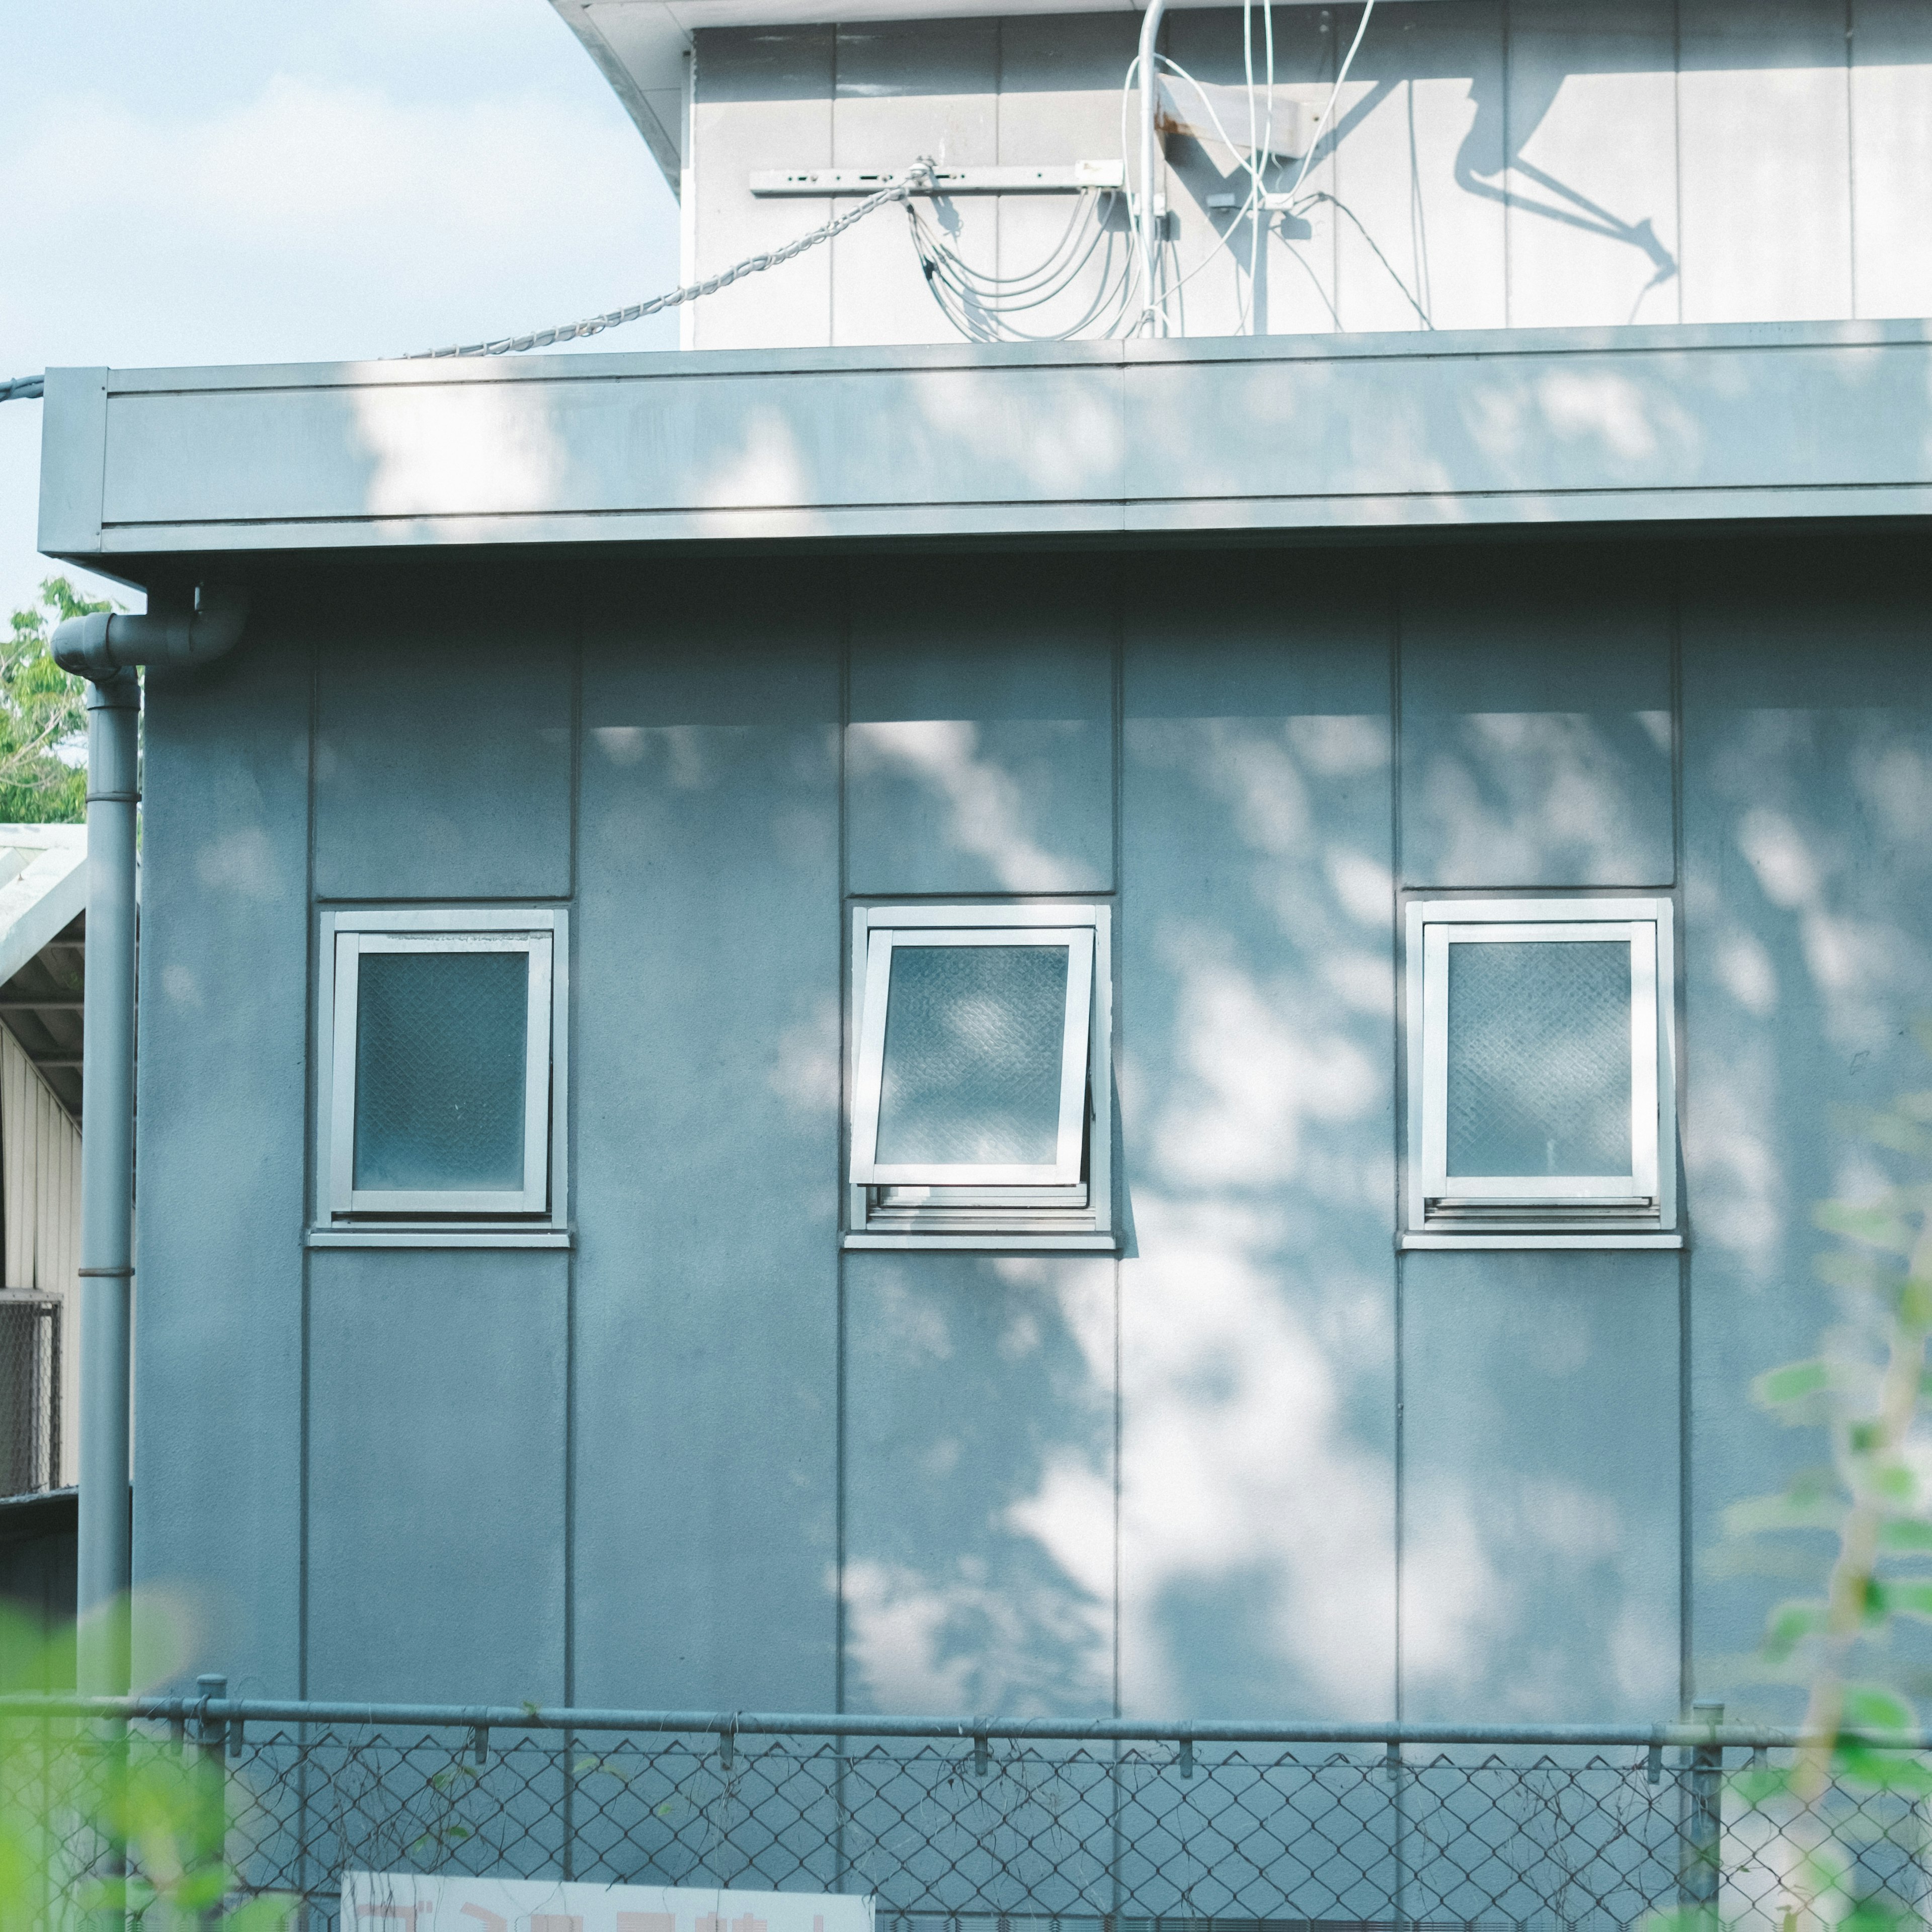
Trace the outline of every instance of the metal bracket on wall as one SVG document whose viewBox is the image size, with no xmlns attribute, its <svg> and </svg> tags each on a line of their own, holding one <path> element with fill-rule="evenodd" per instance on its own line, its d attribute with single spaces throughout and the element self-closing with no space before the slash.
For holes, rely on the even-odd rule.
<svg viewBox="0 0 1932 1932">
<path fill-rule="evenodd" d="M 1126 188 L 1125 164 L 1117 160 L 1082 160 L 1058 166 L 989 166 L 889 170 L 832 170 L 753 171 L 749 178 L 753 196 L 812 197 L 872 195 L 911 182 L 915 193 L 935 196 L 976 194 L 1065 193 Z"/>
</svg>

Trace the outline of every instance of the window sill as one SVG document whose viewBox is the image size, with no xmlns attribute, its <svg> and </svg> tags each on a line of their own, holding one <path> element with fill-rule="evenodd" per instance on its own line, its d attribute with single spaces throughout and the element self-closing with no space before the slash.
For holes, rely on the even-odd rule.
<svg viewBox="0 0 1932 1932">
<path fill-rule="evenodd" d="M 1118 1238 L 1112 1233 L 1034 1233 L 988 1232 L 964 1233 L 908 1232 L 852 1232 L 842 1237 L 842 1247 L 847 1251 L 966 1251 L 1027 1253 L 1044 1252 L 1076 1252 L 1112 1254 L 1118 1251 Z"/>
<path fill-rule="evenodd" d="M 543 1227 L 488 1228 L 326 1227 L 308 1229 L 303 1244 L 310 1249 L 362 1248 L 470 1249 L 567 1249 L 573 1245 L 573 1233 L 567 1228 Z"/>
<path fill-rule="evenodd" d="M 1681 1250 L 1686 1244 L 1682 1232 L 1406 1232 L 1398 1236 L 1397 1246 L 1400 1251 L 1529 1250 Z"/>
</svg>

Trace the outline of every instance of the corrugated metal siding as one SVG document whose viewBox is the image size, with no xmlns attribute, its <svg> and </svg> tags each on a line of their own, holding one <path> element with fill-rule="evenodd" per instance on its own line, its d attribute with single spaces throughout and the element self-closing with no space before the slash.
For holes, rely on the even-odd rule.
<svg viewBox="0 0 1932 1932">
<path fill-rule="evenodd" d="M 5 1287 L 56 1294 L 62 1298 L 62 1484 L 75 1480 L 79 1354 L 77 1338 L 81 1150 L 80 1131 L 11 1034 L 0 1030 L 0 1220 L 4 1221 Z"/>
<path fill-rule="evenodd" d="M 1932 245 L 1916 215 L 1932 127 L 1932 11 L 1919 0 L 1634 0 L 1609 10 L 1580 0 L 1383 0 L 1373 16 L 1336 111 L 1337 135 L 1307 172 L 1306 216 L 1268 224 L 1252 296 L 1256 334 L 1917 316 L 1932 302 Z M 755 168 L 900 168 L 926 153 L 954 165 L 1061 164 L 1120 154 L 1123 83 L 1139 20 L 1126 10 L 1057 16 L 705 30 L 696 36 L 691 279 L 806 231 L 833 211 L 827 202 L 754 200 L 747 176 Z M 706 349 L 953 340 L 895 212 L 692 309 L 687 346 Z M 1176 136 L 1168 146 L 1174 333 L 1204 337 L 1246 332 L 1249 231 L 1208 213 L 1208 196 L 1246 190 L 1221 145 Z M 1071 207 L 1065 196 L 964 197 L 936 211 L 960 254 L 981 273 L 1018 277 L 1048 260 Z M 1291 98 L 1324 101 L 1359 11 L 1311 6 L 1276 10 L 1276 82 Z M 1228 86 L 1242 79 L 1240 12 L 1212 8 L 1170 14 L 1163 34 L 1167 52 L 1202 81 Z M 1064 295 L 1012 319 L 1034 334 L 1076 326 L 1111 273 L 1101 250 Z"/>
</svg>

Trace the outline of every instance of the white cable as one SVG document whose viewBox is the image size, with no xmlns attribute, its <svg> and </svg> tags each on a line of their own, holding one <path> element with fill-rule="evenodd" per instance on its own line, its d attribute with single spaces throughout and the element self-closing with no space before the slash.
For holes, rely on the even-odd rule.
<svg viewBox="0 0 1932 1932">
<path fill-rule="evenodd" d="M 944 236 L 933 234 L 910 202 L 908 206 L 908 216 L 916 231 L 935 256 L 940 256 L 960 279 L 988 292 L 986 299 L 995 306 L 1076 272 L 1093 251 L 1094 244 L 1068 268 L 1060 258 L 1078 248 L 1078 233 L 1088 217 L 1096 214 L 1102 196 L 1112 194 L 1114 190 L 1088 190 L 1078 196 L 1067 225 L 1048 255 L 1034 268 L 1015 276 L 990 274 L 973 267 L 960 256 Z"/>
<path fill-rule="evenodd" d="M 1262 164 L 1264 169 L 1274 157 L 1276 66 L 1273 22 L 1273 0 L 1264 0 L 1263 11 L 1267 78 L 1266 116 L 1268 153 Z M 1250 334 L 1253 334 L 1258 314 L 1256 294 L 1264 224 L 1258 219 L 1252 224 L 1250 273 L 1247 292 Z M 1256 187 L 1264 186 L 1258 176 Z"/>
<path fill-rule="evenodd" d="M 1169 56 L 1160 55 L 1160 63 L 1194 88 L 1219 140 L 1228 151 L 1232 169 L 1251 174 L 1249 192 L 1224 230 L 1216 231 L 1214 246 L 1195 266 L 1156 299 L 1150 298 L 1143 314 L 1158 311 L 1165 324 L 1168 302 L 1228 246 L 1242 220 L 1259 212 L 1261 178 L 1241 160 L 1240 150 L 1226 134 L 1210 99 L 1199 82 Z"/>
<path fill-rule="evenodd" d="M 1318 148 L 1322 135 L 1334 112 L 1373 10 L 1376 0 L 1366 0 L 1360 22 L 1324 110 L 1310 140 L 1308 149 L 1288 196 L 1291 210 Z"/>
<path fill-rule="evenodd" d="M 1138 50 L 1128 64 L 1121 92 L 1120 140 L 1123 178 L 1130 184 L 1127 199 L 1130 238 L 1137 272 L 1146 256 L 1142 229 L 1150 198 L 1144 183 L 1140 194 L 1132 192 L 1128 160 L 1128 111 L 1141 60 Z M 1142 309 L 1134 325 L 1137 331 L 1146 318 L 1151 301 L 1151 286 L 1142 289 Z"/>
<path fill-rule="evenodd" d="M 1266 164 L 1262 131 L 1256 126 L 1256 103 L 1253 70 L 1252 15 L 1253 0 L 1243 0 L 1244 68 L 1249 110 L 1250 136 L 1247 169 L 1256 196 L 1266 193 L 1262 176 Z M 1254 291 L 1257 279 L 1264 224 L 1258 219 L 1251 222 L 1248 282 L 1238 303 L 1237 333 L 1254 333 Z M 1272 0 L 1264 0 L 1263 8 L 1266 48 L 1266 153 L 1271 158 L 1274 135 L 1274 58 L 1272 26 Z"/>
<path fill-rule="evenodd" d="M 1119 270 L 1102 208 L 1120 190 L 1105 190 L 1083 195 L 1059 238 L 1041 261 L 1017 276 L 992 275 L 967 263 L 944 234 L 936 232 L 910 203 L 908 206 L 908 231 L 936 304 L 955 328 L 970 339 L 1040 341 L 1070 339 L 1096 326 L 1107 335 L 1118 326 L 1130 293 L 1131 256 Z M 1016 326 L 1009 318 L 1039 310 L 1069 294 L 1097 253 L 1102 255 L 1097 283 L 1081 312 L 1060 328 L 1036 331 Z M 1082 246 L 1080 231 L 1090 223 L 1091 234 Z"/>
<path fill-rule="evenodd" d="M 1096 241 L 1106 242 L 1097 287 L 1083 312 L 1060 329 L 1033 331 L 1015 326 L 1010 316 L 1039 308 L 1066 293 L 1070 284 L 1064 284 L 1028 302 L 997 308 L 984 308 L 970 292 L 942 275 L 932 275 L 928 282 L 937 304 L 960 333 L 970 339 L 989 340 L 1052 341 L 1074 339 L 1097 324 L 1102 339 L 1112 334 L 1124 316 L 1133 284 L 1132 256 L 1124 256 L 1117 272 L 1112 258 L 1114 238 L 1102 231 Z"/>
</svg>

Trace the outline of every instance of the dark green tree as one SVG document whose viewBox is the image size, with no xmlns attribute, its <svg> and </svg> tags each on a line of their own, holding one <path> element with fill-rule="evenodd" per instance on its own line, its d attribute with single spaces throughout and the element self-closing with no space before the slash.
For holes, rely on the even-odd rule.
<svg viewBox="0 0 1932 1932">
<path fill-rule="evenodd" d="M 44 580 L 38 600 L 11 614 L 10 631 L 0 641 L 0 823 L 79 823 L 86 817 L 85 770 L 77 761 L 60 755 L 85 734 L 84 682 L 61 670 L 49 653 L 52 626 L 66 618 L 111 608 L 107 601 L 82 598 L 64 576 Z"/>
</svg>

